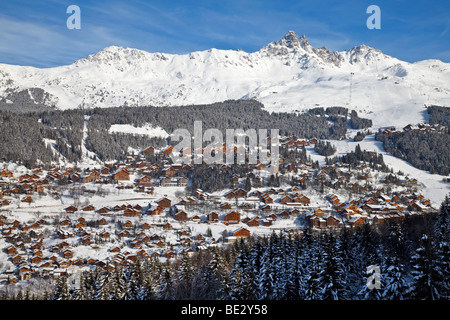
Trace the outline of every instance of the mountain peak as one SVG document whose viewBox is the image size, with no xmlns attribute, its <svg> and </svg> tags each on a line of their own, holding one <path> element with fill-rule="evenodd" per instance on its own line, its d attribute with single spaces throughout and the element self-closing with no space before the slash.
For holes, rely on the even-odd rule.
<svg viewBox="0 0 450 320">
<path fill-rule="evenodd" d="M 77 61 L 78 63 L 89 62 L 93 62 L 98 63 L 104 65 L 114 65 L 118 63 L 123 64 L 124 63 L 130 65 L 134 64 L 138 64 L 146 60 L 147 52 L 138 49 L 130 48 L 126 48 L 119 46 L 112 45 L 107 47 L 100 51 L 94 54 L 89 55 L 85 58 Z M 122 66 L 119 67 L 123 70 Z"/>
<path fill-rule="evenodd" d="M 278 44 L 280 44 L 285 46 L 288 48 L 292 49 L 296 49 L 301 47 L 304 48 L 309 45 L 309 44 L 305 35 L 301 35 L 300 39 L 294 31 L 288 31 Z"/>
<path fill-rule="evenodd" d="M 302 36 L 298 37 L 296 33 L 293 31 L 288 31 L 285 35 L 278 43 L 279 45 L 287 47 L 289 49 L 297 50 L 297 49 L 301 48 L 307 51 L 310 51 L 311 47 L 305 35 L 303 34 Z"/>
</svg>

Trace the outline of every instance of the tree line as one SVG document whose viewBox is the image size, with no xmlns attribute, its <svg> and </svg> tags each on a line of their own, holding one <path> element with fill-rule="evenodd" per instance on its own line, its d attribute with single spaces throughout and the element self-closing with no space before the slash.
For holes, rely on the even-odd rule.
<svg viewBox="0 0 450 320">
<path fill-rule="evenodd" d="M 205 105 L 162 107 L 127 107 L 66 110 L 49 110 L 29 112 L 14 113 L 9 111 L 0 111 L 1 124 L 0 135 L 5 138 L 0 141 L 0 153 L 3 161 L 23 162 L 28 166 L 34 166 L 38 162 L 48 163 L 58 160 L 58 153 L 71 162 L 75 163 L 83 160 L 82 147 L 84 133 L 85 117 L 89 116 L 85 146 L 90 151 L 94 152 L 101 161 L 116 160 L 124 160 L 129 148 L 141 150 L 149 146 L 159 148 L 171 143 L 170 139 L 125 133 L 109 133 L 112 124 L 128 124 L 139 127 L 149 124 L 160 127 L 170 134 L 176 129 L 185 128 L 193 135 L 194 121 L 201 121 L 204 129 L 217 128 L 225 134 L 226 129 L 279 129 L 280 136 L 294 136 L 304 138 L 331 139 L 342 139 L 347 132 L 348 110 L 342 107 L 317 108 L 301 113 L 269 113 L 260 102 L 253 100 L 229 100 L 222 102 Z M 33 92 L 35 99 L 44 101 L 49 97 L 44 97 L 42 92 Z M 30 95 L 23 93 L 17 97 L 15 106 L 20 107 L 18 103 Z M 48 143 L 44 143 L 44 139 L 52 142 L 53 147 Z"/>
</svg>

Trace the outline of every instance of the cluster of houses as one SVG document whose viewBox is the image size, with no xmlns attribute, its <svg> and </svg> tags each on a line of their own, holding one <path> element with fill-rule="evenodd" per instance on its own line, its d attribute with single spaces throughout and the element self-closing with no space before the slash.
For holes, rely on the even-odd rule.
<svg viewBox="0 0 450 320">
<path fill-rule="evenodd" d="M 433 124 L 433 125 L 426 123 L 420 123 L 416 124 L 409 124 L 400 129 L 398 129 L 394 127 L 386 128 L 381 131 L 384 134 L 389 135 L 395 133 L 401 132 L 418 131 L 432 131 L 447 132 L 448 128 L 446 126 L 439 124 Z"/>
<path fill-rule="evenodd" d="M 212 194 L 199 189 L 187 194 L 184 189 L 188 183 L 189 164 L 172 164 L 167 157 L 174 150 L 171 145 L 159 151 L 163 156 L 157 161 L 149 161 L 147 156 L 158 152 L 152 147 L 144 149 L 140 155 L 129 156 L 125 162 L 111 164 L 105 163 L 101 167 L 81 170 L 73 167 L 57 167 L 46 170 L 38 168 L 19 174 L 4 168 L 0 170 L 0 257 L 6 258 L 10 267 L 0 271 L 0 283 L 12 283 L 32 277 L 53 277 L 68 274 L 77 268 L 93 266 L 112 269 L 115 265 L 133 263 L 136 259 L 152 257 L 173 259 L 181 252 L 191 253 L 205 247 L 233 241 L 237 238 L 265 234 L 274 230 L 288 230 L 300 233 L 303 225 L 308 224 L 314 228 L 353 227 L 365 223 L 382 223 L 389 220 L 402 220 L 406 213 L 432 211 L 431 203 L 417 191 L 418 181 L 407 178 L 400 181 L 404 191 L 392 192 L 384 188 L 388 183 L 384 174 L 375 181 L 374 170 L 362 163 L 354 169 L 344 163 L 315 167 L 310 163 L 280 159 L 280 174 L 288 177 L 282 187 L 265 187 L 260 171 L 267 165 L 260 163 L 252 166 L 248 173 L 241 175 L 229 173 L 233 188 Z M 30 221 L 21 221 L 8 215 L 21 202 L 37 203 L 40 199 L 34 195 L 56 192 L 54 187 L 59 185 L 78 186 L 85 184 L 104 184 L 137 192 L 149 201 L 143 204 L 125 202 L 108 206 L 94 202 L 83 205 L 67 205 L 54 215 L 48 214 Z M 315 139 L 305 140 L 292 137 L 286 137 L 280 140 L 283 145 L 293 149 L 316 143 Z M 318 201 L 316 192 L 313 200 L 307 190 L 314 183 L 324 189 Z M 183 196 L 172 194 L 159 197 L 154 194 L 164 194 L 167 187 L 179 187 Z M 246 189 L 245 181 L 248 177 L 264 187 Z M 351 200 L 341 195 L 349 193 L 340 191 L 343 186 L 358 196 Z M 205 232 L 212 228 L 216 232 Z"/>
</svg>

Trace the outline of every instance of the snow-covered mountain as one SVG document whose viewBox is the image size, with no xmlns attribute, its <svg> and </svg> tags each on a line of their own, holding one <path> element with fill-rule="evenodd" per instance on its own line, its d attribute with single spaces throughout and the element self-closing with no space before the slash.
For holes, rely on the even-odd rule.
<svg viewBox="0 0 450 320">
<path fill-rule="evenodd" d="M 313 48 L 305 36 L 298 37 L 295 32 L 290 31 L 279 41 L 273 42 L 255 52 L 250 53 L 239 50 L 221 50 L 213 49 L 181 55 L 145 52 L 141 50 L 112 46 L 66 66 L 42 69 L 31 67 L 0 64 L 0 101 L 12 103 L 17 92 L 27 92 L 31 100 L 40 104 L 53 105 L 60 109 L 99 107 L 112 107 L 124 105 L 180 105 L 209 103 L 231 99 L 251 98 L 261 101 L 269 111 L 292 111 L 319 106 L 345 106 L 358 111 L 361 115 L 374 119 L 374 126 L 399 125 L 406 123 L 416 123 L 424 120 L 423 104 L 450 105 L 450 64 L 435 60 L 408 63 L 389 56 L 376 49 L 363 45 L 341 52 L 333 52 L 326 48 Z"/>
</svg>

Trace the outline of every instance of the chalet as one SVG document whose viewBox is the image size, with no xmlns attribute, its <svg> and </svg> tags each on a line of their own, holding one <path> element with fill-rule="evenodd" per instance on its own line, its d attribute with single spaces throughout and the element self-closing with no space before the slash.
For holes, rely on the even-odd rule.
<svg viewBox="0 0 450 320">
<path fill-rule="evenodd" d="M 142 154 L 147 155 L 154 155 L 155 151 L 155 149 L 151 146 L 147 147 L 146 149 L 142 150 Z"/>
<path fill-rule="evenodd" d="M 254 208 L 254 206 L 248 203 L 243 203 L 240 207 L 241 209 L 246 210 L 250 210 Z"/>
<path fill-rule="evenodd" d="M 190 220 L 194 222 L 198 222 L 197 223 L 201 222 L 201 218 L 197 215 L 195 215 L 188 220 Z"/>
<path fill-rule="evenodd" d="M 114 253 L 118 253 L 122 250 L 118 247 L 112 247 L 114 248 L 110 249 L 110 252 Z"/>
<path fill-rule="evenodd" d="M 176 178 L 169 177 L 165 176 L 166 177 L 161 177 L 159 181 L 159 185 L 162 187 L 172 187 L 177 186 L 178 183 Z"/>
<path fill-rule="evenodd" d="M 2 169 L 0 172 L 0 176 L 5 177 L 11 177 L 9 178 L 13 177 L 13 173 L 10 171 L 6 169 Z"/>
<path fill-rule="evenodd" d="M 251 227 L 258 227 L 260 224 L 259 219 L 254 218 L 254 219 L 249 220 L 247 223 L 248 226 Z"/>
<path fill-rule="evenodd" d="M 218 222 L 219 220 L 219 215 L 217 213 L 213 212 L 212 212 L 208 214 L 207 215 L 207 221 L 210 222 Z"/>
<path fill-rule="evenodd" d="M 235 198 L 242 198 L 247 197 L 247 191 L 245 191 L 245 190 L 241 188 L 238 188 L 234 190 Z"/>
<path fill-rule="evenodd" d="M 141 227 L 143 230 L 146 230 L 150 229 L 150 224 L 146 223 L 143 223 Z"/>
<path fill-rule="evenodd" d="M 267 194 L 262 194 L 260 198 L 261 202 L 264 202 L 266 204 L 272 204 L 274 202 L 272 197 L 269 194 L 265 193 Z"/>
<path fill-rule="evenodd" d="M 286 219 L 290 217 L 290 215 L 288 211 L 283 210 L 283 211 L 279 213 L 280 218 Z"/>
<path fill-rule="evenodd" d="M 227 210 L 231 209 L 231 204 L 229 203 L 223 203 L 219 205 L 219 208 L 223 210 Z"/>
<path fill-rule="evenodd" d="M 236 197 L 235 192 L 231 190 L 231 191 L 226 192 L 224 195 L 225 198 L 230 200 L 231 199 L 237 198 Z"/>
<path fill-rule="evenodd" d="M 297 196 L 294 200 L 294 202 L 298 202 L 302 204 L 306 205 L 310 204 L 310 199 L 307 197 L 301 194 Z"/>
<path fill-rule="evenodd" d="M 326 222 L 326 225 L 329 227 L 333 227 L 337 226 L 341 224 L 341 221 L 336 217 L 332 215 L 329 215 L 329 216 L 325 218 Z"/>
<path fill-rule="evenodd" d="M 78 208 L 74 206 L 70 206 L 64 209 L 66 212 L 67 213 L 73 213 L 79 210 L 78 209 Z"/>
<path fill-rule="evenodd" d="M 120 181 L 126 181 L 130 180 L 130 175 L 128 170 L 124 168 L 120 168 L 113 173 L 112 178 L 113 180 Z"/>
<path fill-rule="evenodd" d="M 96 181 L 100 179 L 100 173 L 97 171 L 93 171 L 89 173 L 89 174 L 82 177 L 82 181 L 85 183 L 95 182 Z"/>
<path fill-rule="evenodd" d="M 32 261 L 30 262 L 37 264 L 42 262 L 42 258 L 39 256 L 32 256 L 30 260 Z"/>
<path fill-rule="evenodd" d="M 99 234 L 102 239 L 109 239 L 110 237 L 110 233 L 106 231 L 104 231 Z"/>
<path fill-rule="evenodd" d="M 239 223 L 240 219 L 240 213 L 236 211 L 232 211 L 228 213 L 227 213 L 224 218 L 225 223 L 230 224 L 235 224 Z"/>
<path fill-rule="evenodd" d="M 232 232 L 232 236 L 237 238 L 248 237 L 250 236 L 250 231 L 248 229 L 242 228 L 240 228 Z"/>
<path fill-rule="evenodd" d="M 129 220 L 128 220 L 123 223 L 123 227 L 129 229 L 133 227 L 133 223 Z"/>
<path fill-rule="evenodd" d="M 183 187 L 187 186 L 187 178 L 185 177 L 178 177 L 176 178 L 177 184 L 177 186 L 182 187 Z"/>
<path fill-rule="evenodd" d="M 125 215 L 123 216 L 131 217 L 135 217 L 139 215 L 139 211 L 131 208 L 126 208 L 128 209 L 125 209 L 123 213 Z"/>
<path fill-rule="evenodd" d="M 15 254 L 13 255 L 17 254 L 17 248 L 11 245 L 4 249 L 4 251 L 9 255 L 11 255 Z"/>
<path fill-rule="evenodd" d="M 173 229 L 172 225 L 169 223 L 165 223 L 163 226 L 163 230 L 169 230 Z"/>
<path fill-rule="evenodd" d="M 34 202 L 33 201 L 31 196 L 28 196 L 24 198 L 21 202 L 28 203 Z"/>
<path fill-rule="evenodd" d="M 292 200 L 291 196 L 287 195 L 284 196 L 278 201 L 282 204 L 286 204 L 292 202 Z"/>
<path fill-rule="evenodd" d="M 100 218 L 102 219 L 97 220 L 97 223 L 99 226 L 104 225 L 108 225 L 108 223 L 105 218 Z"/>
<path fill-rule="evenodd" d="M 361 225 L 365 223 L 366 219 L 365 217 L 361 216 L 356 216 L 349 220 L 348 222 L 352 227 Z"/>
<path fill-rule="evenodd" d="M 86 224 L 82 222 L 79 222 L 75 224 L 74 228 L 78 229 L 79 228 L 85 228 L 86 226 Z"/>
<path fill-rule="evenodd" d="M 171 200 L 166 197 L 165 197 L 163 198 L 162 198 L 155 202 L 159 205 L 157 206 L 159 206 L 164 209 L 172 207 L 171 206 Z"/>
<path fill-rule="evenodd" d="M 186 221 L 188 219 L 187 214 L 185 211 L 179 210 L 181 211 L 178 211 L 175 215 L 175 220 L 180 221 Z"/>
<path fill-rule="evenodd" d="M 60 221 L 60 226 L 64 227 L 65 226 L 69 226 L 71 223 L 72 222 L 68 219 L 63 219 L 65 220 Z"/>
<path fill-rule="evenodd" d="M 139 178 L 136 181 L 137 185 L 142 186 L 153 186 L 154 184 L 152 182 L 150 177 L 146 176 L 143 176 Z"/>
<path fill-rule="evenodd" d="M 99 214 L 105 214 L 110 212 L 111 211 L 110 208 L 106 207 L 104 207 L 100 209 L 97 211 Z"/>
<path fill-rule="evenodd" d="M 412 211 L 416 211 L 421 212 L 426 210 L 428 209 L 430 209 L 421 203 L 416 201 L 414 201 L 409 205 L 408 209 Z"/>
<path fill-rule="evenodd" d="M 174 177 L 176 173 L 176 171 L 171 165 L 170 167 L 164 168 L 162 171 L 163 174 L 167 177 Z"/>
<path fill-rule="evenodd" d="M 168 146 L 162 150 L 162 154 L 166 156 L 167 156 L 171 155 L 174 149 L 175 148 L 171 145 Z"/>
<path fill-rule="evenodd" d="M 147 211 L 147 214 L 154 215 L 160 215 L 162 214 L 164 210 L 161 206 L 157 205 L 153 205 L 149 207 Z"/>
<path fill-rule="evenodd" d="M 67 249 L 63 251 L 62 254 L 65 259 L 69 259 L 73 258 L 73 254 L 72 250 L 68 249 Z"/>
<path fill-rule="evenodd" d="M 86 211 L 95 211 L 95 207 L 93 205 L 89 205 L 87 206 L 86 206 L 81 210 Z"/>
<path fill-rule="evenodd" d="M 312 212 L 317 216 L 319 217 L 323 217 L 324 215 L 323 209 L 322 211 L 320 208 L 317 209 Z"/>
</svg>

